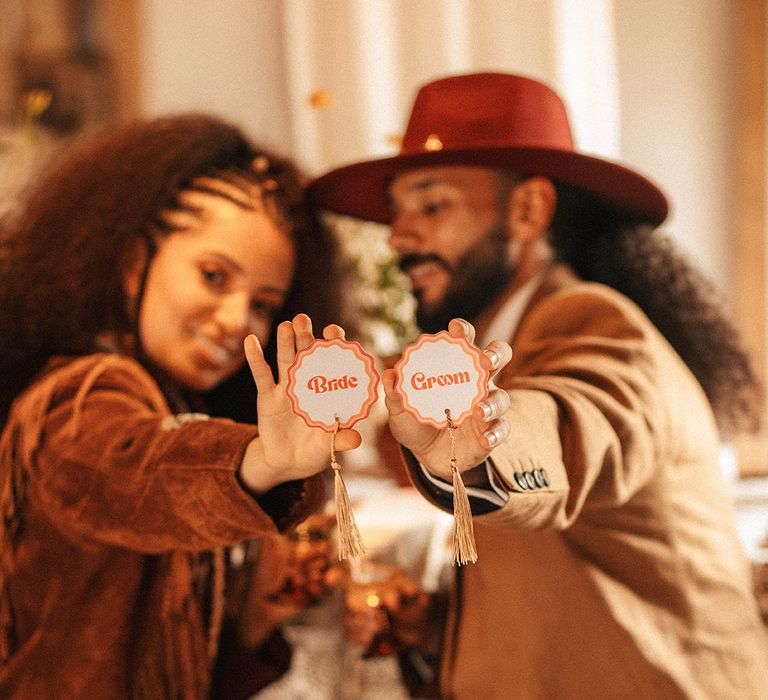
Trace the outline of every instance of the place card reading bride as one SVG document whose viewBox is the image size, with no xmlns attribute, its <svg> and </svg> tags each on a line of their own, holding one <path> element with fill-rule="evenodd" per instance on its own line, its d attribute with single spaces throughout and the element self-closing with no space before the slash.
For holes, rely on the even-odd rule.
<svg viewBox="0 0 768 700">
<path fill-rule="evenodd" d="M 334 472 L 336 511 L 339 537 L 339 559 L 353 558 L 366 551 L 355 522 L 335 451 L 335 438 L 339 429 L 351 427 L 354 423 L 367 417 L 377 398 L 378 377 L 372 357 L 363 351 L 357 342 L 338 339 L 325 340 L 317 339 L 310 346 L 298 352 L 294 362 L 288 370 L 287 392 L 295 412 L 311 427 L 318 427 L 330 432 L 330 465 Z"/>
</svg>

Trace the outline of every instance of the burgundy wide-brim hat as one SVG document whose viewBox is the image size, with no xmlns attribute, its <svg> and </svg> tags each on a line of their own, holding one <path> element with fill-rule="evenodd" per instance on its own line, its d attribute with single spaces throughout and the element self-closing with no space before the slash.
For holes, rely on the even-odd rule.
<svg viewBox="0 0 768 700">
<path fill-rule="evenodd" d="M 497 73 L 478 73 L 443 78 L 425 85 L 418 91 L 399 155 L 351 164 L 333 170 L 311 182 L 308 191 L 311 200 L 323 209 L 385 224 L 391 220 L 387 190 L 391 178 L 401 171 L 441 164 L 472 165 L 505 169 L 523 175 L 537 175 L 580 188 L 635 221 L 658 226 L 668 215 L 668 202 L 662 191 L 644 176 L 619 164 L 575 151 L 565 106 L 556 93 L 544 84 L 521 76 Z"/>
</svg>

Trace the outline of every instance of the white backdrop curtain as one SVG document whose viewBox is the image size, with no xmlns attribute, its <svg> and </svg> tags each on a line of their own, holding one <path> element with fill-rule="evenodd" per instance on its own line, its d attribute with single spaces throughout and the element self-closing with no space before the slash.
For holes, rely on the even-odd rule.
<svg viewBox="0 0 768 700">
<path fill-rule="evenodd" d="M 546 81 L 562 93 L 569 105 L 577 142 L 586 150 L 618 157 L 619 120 L 616 58 L 612 0 L 226 0 L 222 3 L 142 0 L 147 39 L 145 101 L 151 112 L 175 106 L 167 86 L 174 85 L 183 108 L 186 97 L 193 92 L 202 105 L 241 119 L 262 137 L 291 152 L 312 173 L 349 161 L 393 153 L 417 86 L 447 73 L 493 70 L 519 72 Z M 163 56 L 165 51 L 179 52 L 168 44 L 169 34 L 186 38 L 182 51 L 187 59 L 171 66 Z M 237 69 L 250 58 L 249 83 L 243 85 Z M 327 98 L 327 106 L 310 107 L 312 95 Z M 219 73 L 215 88 L 206 94 L 212 73 Z"/>
</svg>

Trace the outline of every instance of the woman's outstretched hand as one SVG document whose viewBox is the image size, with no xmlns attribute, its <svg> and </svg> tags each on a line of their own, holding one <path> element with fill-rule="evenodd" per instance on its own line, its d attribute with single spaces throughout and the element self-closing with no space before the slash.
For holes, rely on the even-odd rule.
<svg viewBox="0 0 768 700">
<path fill-rule="evenodd" d="M 510 405 L 509 397 L 506 391 L 496 388 L 492 381 L 494 376 L 508 363 L 512 356 L 511 346 L 501 341 L 492 341 L 483 352 L 481 360 L 490 373 L 489 392 L 485 400 L 476 405 L 471 416 L 458 427 L 455 434 L 456 455 L 460 472 L 471 469 L 485 460 L 496 445 L 505 440 L 509 433 L 509 425 L 504 416 Z M 450 480 L 450 436 L 448 431 L 417 421 L 414 416 L 405 410 L 400 397 L 394 390 L 396 377 L 394 369 L 386 369 L 382 376 L 391 433 L 400 444 L 409 449 L 424 467 L 437 476 Z M 473 326 L 462 319 L 453 319 L 448 326 L 449 335 L 473 342 L 475 333 Z"/>
<path fill-rule="evenodd" d="M 305 478 L 320 472 L 330 464 L 330 433 L 320 428 L 309 427 L 294 411 L 286 389 L 288 382 L 288 370 L 299 351 L 308 347 L 314 340 L 311 321 L 306 314 L 298 314 L 293 320 L 280 323 L 277 329 L 277 351 L 278 381 L 276 382 L 271 368 L 264 358 L 262 348 L 254 335 L 248 336 L 245 341 L 245 354 L 258 390 L 259 436 L 252 441 L 246 450 L 241 469 L 241 477 L 250 490 L 257 494 L 264 493 L 280 483 L 291 480 Z M 361 442 L 361 435 L 353 429 L 340 429 L 336 435 L 335 448 L 339 452 L 357 448 Z M 325 339 L 344 338 L 344 330 L 336 325 L 329 325 L 322 331 Z"/>
</svg>

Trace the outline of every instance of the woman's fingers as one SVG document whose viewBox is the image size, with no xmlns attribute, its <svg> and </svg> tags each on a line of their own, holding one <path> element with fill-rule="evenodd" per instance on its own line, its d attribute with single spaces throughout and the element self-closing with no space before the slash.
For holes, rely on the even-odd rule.
<svg viewBox="0 0 768 700">
<path fill-rule="evenodd" d="M 359 447 L 362 442 L 362 438 L 359 432 L 353 429 L 342 429 L 337 432 L 334 445 L 336 450 L 341 452 L 351 450 Z"/>
<path fill-rule="evenodd" d="M 314 341 L 311 318 L 307 315 L 302 313 L 295 316 L 292 322 L 295 335 L 295 345 L 297 351 L 305 349 Z"/>
<path fill-rule="evenodd" d="M 275 384 L 272 370 L 264 358 L 261 346 L 256 336 L 252 334 L 246 337 L 244 343 L 244 348 L 247 361 L 258 390 L 260 393 L 264 393 L 273 388 Z"/>
<path fill-rule="evenodd" d="M 287 381 L 287 370 L 294 362 L 296 355 L 296 339 L 293 324 L 289 321 L 283 321 L 278 325 L 276 334 L 277 354 L 277 364 L 279 372 L 279 382 Z"/>
<path fill-rule="evenodd" d="M 340 326 L 336 324 L 330 324 L 323 329 L 323 338 L 327 340 L 336 339 L 345 339 L 345 333 L 344 329 Z"/>
<path fill-rule="evenodd" d="M 307 348 L 314 340 L 311 319 L 305 314 L 299 314 L 291 321 L 284 321 L 277 326 L 277 363 L 281 381 L 287 380 L 287 370 L 294 362 L 298 351 Z"/>
</svg>

